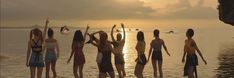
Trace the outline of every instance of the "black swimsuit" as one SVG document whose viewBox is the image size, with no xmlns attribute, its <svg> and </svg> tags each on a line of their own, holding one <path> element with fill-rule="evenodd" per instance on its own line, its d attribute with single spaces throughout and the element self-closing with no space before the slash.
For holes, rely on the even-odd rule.
<svg viewBox="0 0 234 78">
<path fill-rule="evenodd" d="M 103 56 L 102 59 L 101 63 L 99 67 L 99 71 L 103 73 L 110 72 L 114 71 L 113 70 L 113 67 L 111 61 L 111 51 L 102 51 Z"/>
</svg>

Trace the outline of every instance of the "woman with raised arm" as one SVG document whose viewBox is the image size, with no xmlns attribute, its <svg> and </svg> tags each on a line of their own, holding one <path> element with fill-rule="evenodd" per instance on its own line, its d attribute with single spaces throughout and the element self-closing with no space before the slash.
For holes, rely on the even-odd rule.
<svg viewBox="0 0 234 78">
<path fill-rule="evenodd" d="M 145 51 L 146 45 L 145 47 L 146 44 L 144 38 L 144 33 L 141 31 L 140 30 L 137 34 L 137 43 L 135 48 L 137 52 L 137 57 L 136 61 L 137 63 L 135 68 L 135 72 L 134 73 L 136 77 L 137 75 L 137 78 L 143 78 L 143 72 L 145 65 L 147 62 L 147 60 L 145 55 Z"/>
<path fill-rule="evenodd" d="M 152 59 L 151 57 L 152 63 L 152 64 L 154 72 L 154 77 L 157 77 L 157 62 L 158 64 L 159 71 L 160 77 L 161 78 L 163 78 L 163 74 L 162 67 L 163 60 L 162 51 L 161 52 L 162 47 L 163 47 L 167 54 L 170 56 L 169 52 L 168 52 L 167 48 L 163 39 L 159 38 L 159 30 L 157 29 L 154 30 L 154 35 L 155 39 L 152 40 L 150 46 L 149 54 L 148 59 L 148 61 L 152 53 Z M 152 52 L 153 49 L 153 54 Z"/>
<path fill-rule="evenodd" d="M 95 37 L 94 41 L 96 41 L 91 43 L 98 48 L 98 53 L 99 51 L 102 55 L 101 59 L 98 66 L 99 66 L 99 78 L 106 78 L 106 77 L 108 73 L 111 78 L 115 78 L 115 76 L 113 68 L 111 61 L 111 53 L 112 53 L 116 54 L 114 50 L 111 45 L 111 44 L 108 40 L 107 41 L 108 37 L 107 33 L 103 31 L 100 31 L 96 33 L 99 33 L 100 37 L 99 38 L 101 39 L 96 39 Z M 93 36 L 94 38 L 94 34 L 92 34 Z"/>
<path fill-rule="evenodd" d="M 42 53 L 44 49 L 44 43 L 45 33 L 47 29 L 47 26 L 49 22 L 50 21 L 46 20 L 45 29 L 44 27 L 44 32 L 43 32 L 38 28 L 34 28 L 30 33 L 30 40 L 28 42 L 28 47 L 27 51 L 26 64 L 27 68 L 29 66 L 30 68 L 31 78 L 35 78 L 35 74 L 37 69 L 37 78 L 41 78 L 44 65 L 43 55 Z"/>
<path fill-rule="evenodd" d="M 117 39 L 116 41 L 113 35 L 114 27 L 115 29 L 116 25 L 113 26 L 111 31 L 111 35 L 112 41 L 114 43 L 113 47 L 114 45 L 114 49 L 116 53 L 115 58 L 115 65 L 119 75 L 119 78 L 124 78 L 122 77 L 126 76 L 125 70 L 124 67 L 125 62 L 124 59 L 123 55 L 124 57 L 123 50 L 125 42 L 126 35 L 125 32 L 124 24 L 121 24 L 121 25 L 123 29 L 123 31 L 124 35 L 122 40 L 122 35 L 119 33 L 118 32 L 116 37 Z"/>
<path fill-rule="evenodd" d="M 54 30 L 53 32 L 52 28 L 49 28 L 47 33 L 48 37 L 49 38 L 45 40 L 45 47 L 46 51 L 45 56 L 46 70 L 46 78 L 49 78 L 49 73 L 50 69 L 52 70 L 53 74 L 53 78 L 56 78 L 57 76 L 56 69 L 55 71 L 56 62 L 59 56 L 59 48 L 57 40 L 54 38 Z"/>
<path fill-rule="evenodd" d="M 192 38 L 194 34 L 194 33 L 193 29 L 188 29 L 186 33 L 187 39 L 185 41 L 184 51 L 182 59 L 183 64 L 185 60 L 185 54 L 186 56 L 186 61 L 184 69 L 184 76 L 188 76 L 188 78 L 195 78 L 196 75 L 196 78 L 197 78 L 197 74 L 196 67 L 198 64 L 198 59 L 196 53 L 197 51 L 198 53 L 202 59 L 205 64 L 207 64 L 206 60 L 204 59 L 202 54 L 198 48 L 196 44 L 195 40 L 192 39 Z M 194 75 L 195 72 L 195 77 Z"/>
<path fill-rule="evenodd" d="M 70 56 L 67 62 L 68 63 L 69 63 L 73 55 L 74 55 L 74 60 L 73 69 L 73 73 L 75 78 L 83 78 L 83 67 L 85 63 L 85 57 L 83 53 L 83 48 L 85 43 L 86 37 L 89 27 L 90 26 L 87 26 L 86 30 L 83 37 L 81 30 L 76 30 L 76 31 L 73 38 L 72 47 L 72 51 Z M 77 71 L 79 68 L 79 74 L 78 76 Z"/>
</svg>

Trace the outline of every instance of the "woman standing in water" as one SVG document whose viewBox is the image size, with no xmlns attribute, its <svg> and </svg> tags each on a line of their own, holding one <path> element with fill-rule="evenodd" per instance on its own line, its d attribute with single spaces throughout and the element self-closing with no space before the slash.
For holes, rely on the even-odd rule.
<svg viewBox="0 0 234 78">
<path fill-rule="evenodd" d="M 137 44 L 135 48 L 137 51 L 137 56 L 138 54 L 136 61 L 137 63 L 135 68 L 135 72 L 134 73 L 136 77 L 137 75 L 137 78 L 143 78 L 143 73 L 144 67 L 147 62 L 145 54 L 144 54 L 146 46 L 145 47 L 146 44 L 144 40 L 144 33 L 141 31 L 140 30 L 137 34 Z"/>
<path fill-rule="evenodd" d="M 46 78 L 49 78 L 49 75 L 50 67 L 53 73 L 53 78 L 56 78 L 57 76 L 56 69 L 55 71 L 56 62 L 59 56 L 59 48 L 57 40 L 55 39 L 54 39 L 53 35 L 54 37 L 54 33 L 52 29 L 50 28 L 49 28 L 47 33 L 48 37 L 49 38 L 45 40 L 45 46 L 46 52 L 45 56 L 46 70 Z"/>
<path fill-rule="evenodd" d="M 113 33 L 114 29 L 116 26 L 116 25 L 113 26 L 111 32 L 111 36 L 113 43 L 117 43 L 115 44 L 114 45 L 114 49 L 116 53 L 115 58 L 115 65 L 119 75 L 119 78 L 124 78 L 122 77 L 126 76 L 125 70 L 124 67 L 125 62 L 124 59 L 123 54 L 124 56 L 123 51 L 123 50 L 125 42 L 126 34 L 125 33 L 125 29 L 123 24 L 121 24 L 121 25 L 123 29 L 123 33 L 124 35 L 122 40 L 122 36 L 119 32 L 116 37 L 117 37 L 117 40 L 114 39 Z"/>
<path fill-rule="evenodd" d="M 102 55 L 101 60 L 99 66 L 99 73 L 100 71 L 99 76 L 99 78 L 106 78 L 106 77 L 108 73 L 111 78 L 115 78 L 115 76 L 113 68 L 111 61 L 111 53 L 117 54 L 114 52 L 114 50 L 111 45 L 111 44 L 108 40 L 108 36 L 106 32 L 102 31 L 97 32 L 99 33 L 100 37 L 99 36 L 100 40 L 99 40 L 96 38 L 94 39 L 95 43 L 93 42 L 92 44 L 98 48 L 98 50 Z M 94 34 L 92 34 L 93 36 L 94 38 Z"/>
<path fill-rule="evenodd" d="M 75 78 L 83 78 L 83 68 L 85 61 L 85 57 L 83 53 L 83 48 L 85 43 L 86 37 L 89 27 L 88 25 L 84 34 L 84 36 L 83 36 L 81 31 L 79 30 L 76 31 L 73 38 L 72 47 L 72 51 L 70 57 L 67 62 L 68 63 L 69 63 L 73 55 L 74 55 L 74 60 L 73 69 L 73 73 Z M 78 77 L 77 71 L 79 68 L 79 75 Z"/>
<path fill-rule="evenodd" d="M 168 55 L 170 56 L 170 55 L 164 42 L 164 40 L 160 39 L 159 36 L 159 30 L 157 29 L 154 30 L 154 35 L 155 39 L 151 41 L 149 53 L 148 57 L 148 61 L 152 53 L 152 59 L 151 57 L 152 63 L 152 64 L 154 72 L 154 77 L 157 77 L 157 62 L 158 64 L 158 65 L 160 77 L 161 78 L 163 77 L 162 66 L 163 61 L 162 52 L 161 53 L 162 45 Z M 152 52 L 153 49 L 153 54 Z"/>
<path fill-rule="evenodd" d="M 203 58 L 202 54 L 198 48 L 196 44 L 195 40 L 192 39 L 192 38 L 194 34 L 194 33 L 193 29 L 188 29 L 186 33 L 187 39 L 185 41 L 184 51 L 182 59 L 183 64 L 185 60 L 185 54 L 186 56 L 186 61 L 184 69 L 184 76 L 188 76 L 188 78 L 195 78 L 196 75 L 196 78 L 197 78 L 197 72 L 196 67 L 198 64 L 198 59 L 196 53 L 197 51 L 198 53 L 202 59 L 205 64 L 207 64 L 206 60 Z M 194 73 L 195 71 L 195 75 L 194 77 Z"/>
<path fill-rule="evenodd" d="M 50 21 L 46 20 L 45 29 L 44 27 L 44 31 L 42 34 L 42 31 L 40 29 L 36 28 L 33 29 L 30 33 L 30 40 L 28 42 L 28 47 L 27 51 L 26 64 L 27 68 L 28 66 L 30 67 L 31 77 L 31 78 L 35 78 L 35 74 L 37 69 L 37 78 L 41 78 L 42 73 L 44 65 L 43 55 L 42 52 L 44 49 L 44 43 L 45 33 L 47 29 L 47 26 L 49 22 Z"/>
</svg>

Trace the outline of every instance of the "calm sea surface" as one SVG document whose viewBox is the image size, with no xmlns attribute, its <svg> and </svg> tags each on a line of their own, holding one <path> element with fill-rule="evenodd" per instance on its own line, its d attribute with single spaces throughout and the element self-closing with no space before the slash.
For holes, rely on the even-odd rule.
<svg viewBox="0 0 234 78">
<path fill-rule="evenodd" d="M 209 65 L 205 65 L 202 61 L 200 57 L 199 58 L 198 74 L 199 78 L 234 78 L 234 27 L 228 27 L 206 28 L 202 28 L 196 27 L 198 28 L 194 28 L 195 32 L 194 38 L 205 59 L 206 59 Z M 0 78 L 29 78 L 30 76 L 29 68 L 25 66 L 25 62 L 27 49 L 27 42 L 29 38 L 29 29 L 0 29 L 0 54 L 8 58 L 0 60 Z M 168 28 L 159 28 L 160 32 L 160 36 L 165 42 L 171 55 L 170 58 L 163 49 L 163 66 L 164 78 L 182 78 L 183 72 L 183 68 L 184 64 L 181 61 L 183 51 L 184 41 L 186 39 L 185 34 L 187 28 L 177 28 L 172 29 Z M 73 78 L 72 68 L 73 62 L 69 64 L 66 63 L 71 51 L 71 44 L 74 33 L 76 29 L 71 29 L 71 32 L 69 34 L 65 35 L 60 34 L 58 28 L 54 28 L 55 34 L 55 38 L 58 40 L 61 52 L 60 57 L 57 62 L 57 66 L 56 67 L 59 78 Z M 137 57 L 135 48 L 136 42 L 136 33 L 135 28 L 131 28 L 131 32 L 129 28 L 127 28 L 126 42 L 124 50 L 126 65 L 127 78 L 134 78 L 135 58 Z M 98 72 L 96 63 L 96 59 L 97 49 L 89 44 L 84 46 L 84 53 L 86 58 L 86 62 L 83 70 L 85 78 L 97 78 Z M 145 34 L 145 39 L 147 47 L 145 51 L 147 57 L 150 43 L 153 38 L 153 33 L 151 32 L 155 29 L 141 29 Z M 150 61 L 145 67 L 143 75 L 147 78 L 152 78 L 153 74 L 152 65 Z M 93 32 L 99 30 L 104 30 L 110 34 L 110 29 L 92 29 L 88 32 Z M 171 30 L 176 32 L 172 34 L 165 33 Z M 45 74 L 45 68 L 43 72 L 43 78 Z M 114 61 L 112 61 L 112 62 L 114 66 Z M 116 69 L 115 71 L 116 75 L 117 75 Z M 80 29 L 83 31 L 85 29 Z"/>
</svg>

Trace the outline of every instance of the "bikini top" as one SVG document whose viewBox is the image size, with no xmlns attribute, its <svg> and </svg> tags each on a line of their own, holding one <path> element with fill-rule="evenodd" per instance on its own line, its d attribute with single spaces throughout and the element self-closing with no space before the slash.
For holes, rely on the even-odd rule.
<svg viewBox="0 0 234 78">
<path fill-rule="evenodd" d="M 31 45 L 32 51 L 35 52 L 41 52 L 42 50 L 42 45 L 38 45 L 39 41 L 38 39 L 35 43 L 35 40 L 32 40 L 34 44 L 35 45 Z"/>
</svg>

